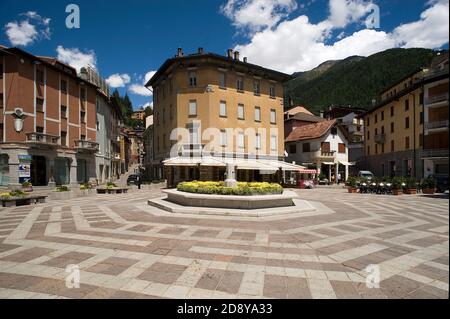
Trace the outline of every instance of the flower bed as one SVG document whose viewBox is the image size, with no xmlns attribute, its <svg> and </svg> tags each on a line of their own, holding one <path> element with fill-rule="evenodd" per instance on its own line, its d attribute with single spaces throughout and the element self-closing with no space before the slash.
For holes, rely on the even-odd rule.
<svg viewBox="0 0 450 319">
<path fill-rule="evenodd" d="M 195 181 L 193 182 L 183 182 L 178 184 L 177 190 L 183 192 L 203 194 L 230 195 L 246 196 L 257 195 L 279 194 L 283 194 L 283 189 L 280 185 L 276 183 L 260 182 L 238 182 L 238 186 L 235 188 L 225 187 L 223 182 L 201 182 Z"/>
</svg>

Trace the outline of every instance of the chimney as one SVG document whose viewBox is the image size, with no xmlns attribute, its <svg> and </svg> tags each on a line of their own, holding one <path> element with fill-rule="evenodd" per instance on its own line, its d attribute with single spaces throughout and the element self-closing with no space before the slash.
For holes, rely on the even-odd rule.
<svg viewBox="0 0 450 319">
<path fill-rule="evenodd" d="M 238 61 L 239 61 L 240 55 L 239 51 L 235 51 L 234 54 L 234 59 Z"/>
<path fill-rule="evenodd" d="M 233 50 L 232 49 L 228 49 L 227 52 L 227 57 L 230 59 L 234 58 L 233 57 Z"/>
<path fill-rule="evenodd" d="M 176 57 L 181 57 L 185 54 L 183 54 L 183 49 L 182 48 L 178 48 Z"/>
<path fill-rule="evenodd" d="M 320 111 L 320 117 L 323 118 L 324 116 L 324 112 L 322 111 Z"/>
<path fill-rule="evenodd" d="M 204 54 L 204 48 L 203 47 L 199 47 L 198 50 L 198 54 Z"/>
<path fill-rule="evenodd" d="M 244 63 L 247 63 L 248 59 L 247 57 L 244 57 L 243 60 Z"/>
</svg>

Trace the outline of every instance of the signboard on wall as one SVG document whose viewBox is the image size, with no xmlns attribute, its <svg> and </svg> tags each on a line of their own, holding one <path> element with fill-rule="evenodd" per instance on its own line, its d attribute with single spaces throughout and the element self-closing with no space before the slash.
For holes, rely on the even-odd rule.
<svg viewBox="0 0 450 319">
<path fill-rule="evenodd" d="M 19 168 L 18 172 L 19 176 L 19 183 L 29 182 L 31 177 L 31 166 L 32 156 L 28 155 L 18 155 L 19 163 Z"/>
</svg>

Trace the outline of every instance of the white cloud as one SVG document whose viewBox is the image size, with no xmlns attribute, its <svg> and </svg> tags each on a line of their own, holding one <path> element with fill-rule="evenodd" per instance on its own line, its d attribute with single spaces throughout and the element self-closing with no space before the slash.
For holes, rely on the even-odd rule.
<svg viewBox="0 0 450 319">
<path fill-rule="evenodd" d="M 389 33 L 372 29 L 364 29 L 349 35 L 341 34 L 341 38 L 329 39 L 332 32 L 339 29 L 338 25 L 344 25 L 355 22 L 364 17 L 361 10 L 369 2 L 363 2 L 359 0 L 345 1 L 344 9 L 340 12 L 335 5 L 342 0 L 330 0 L 330 17 L 316 24 L 311 23 L 305 14 L 291 20 L 284 20 L 274 28 L 267 28 L 254 34 L 247 44 L 236 45 L 235 49 L 241 52 L 241 56 L 247 56 L 250 62 L 288 73 L 309 70 L 328 60 L 342 59 L 352 55 L 358 55 L 367 56 L 394 47 L 415 47 L 438 48 L 448 43 L 449 29 L 449 0 L 432 1 L 427 3 L 428 7 L 421 15 L 418 21 L 401 25 Z"/>
<path fill-rule="evenodd" d="M 372 1 L 362 0 L 330 0 L 329 5 L 330 14 L 328 19 L 334 27 L 342 28 L 353 22 L 359 21 L 362 17 L 366 16 L 370 9 L 372 5 Z"/>
<path fill-rule="evenodd" d="M 144 109 L 144 110 L 149 107 L 153 109 L 153 102 L 148 102 L 144 104 L 139 107 L 143 109 Z"/>
<path fill-rule="evenodd" d="M 129 88 L 129 91 L 135 94 L 143 96 L 152 96 L 153 94 L 153 92 L 145 87 L 146 83 L 152 78 L 155 73 L 156 75 L 156 71 L 150 71 L 145 74 L 142 84 L 138 84 L 136 83 L 132 84 Z"/>
<path fill-rule="evenodd" d="M 297 8 L 297 2 L 294 0 L 228 0 L 226 4 L 221 6 L 221 12 L 232 21 L 234 26 L 241 29 L 248 29 L 253 32 L 258 31 L 264 28 L 268 27 L 270 28 L 276 25 L 279 21 L 287 16 Z"/>
<path fill-rule="evenodd" d="M 130 83 L 131 79 L 129 75 L 127 74 L 114 74 L 110 76 L 105 80 L 108 85 L 113 88 L 116 88 L 123 87 L 127 84 Z"/>
<path fill-rule="evenodd" d="M 38 36 L 38 32 L 36 30 L 35 26 L 31 24 L 26 20 L 19 23 L 15 22 L 10 22 L 6 24 L 6 33 L 11 44 L 17 46 L 25 46 L 32 43 L 36 40 Z"/>
<path fill-rule="evenodd" d="M 96 61 L 97 63 L 95 52 L 92 50 L 87 51 L 86 53 L 82 52 L 77 48 L 64 48 L 63 46 L 59 45 L 56 50 L 58 54 L 57 59 L 63 62 L 68 64 L 73 67 L 79 72 L 82 67 L 90 66 L 96 69 Z"/>
<path fill-rule="evenodd" d="M 8 22 L 5 26 L 7 36 L 12 45 L 17 46 L 26 46 L 38 40 L 43 39 L 51 39 L 50 23 L 51 19 L 49 18 L 42 17 L 34 11 L 30 11 L 19 15 L 26 18 L 19 21 L 14 21 Z"/>
</svg>

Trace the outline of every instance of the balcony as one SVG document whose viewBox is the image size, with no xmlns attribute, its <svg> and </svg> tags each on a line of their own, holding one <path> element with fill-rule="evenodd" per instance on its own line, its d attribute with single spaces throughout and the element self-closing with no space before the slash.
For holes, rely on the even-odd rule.
<svg viewBox="0 0 450 319">
<path fill-rule="evenodd" d="M 326 158 L 333 158 L 335 157 L 336 151 L 329 151 L 321 150 L 317 152 L 319 157 Z"/>
<path fill-rule="evenodd" d="M 448 158 L 449 154 L 449 149 L 447 148 L 439 148 L 435 149 L 424 149 L 422 153 L 422 158 Z"/>
<path fill-rule="evenodd" d="M 425 128 L 428 130 L 446 129 L 448 129 L 449 125 L 449 120 L 444 120 L 440 121 L 437 121 L 429 122 L 425 124 Z"/>
<path fill-rule="evenodd" d="M 94 153 L 98 152 L 99 148 L 99 144 L 95 142 L 84 140 L 76 140 L 74 141 L 75 145 L 75 149 L 77 149 L 79 153 L 80 152 L 90 152 Z"/>
<path fill-rule="evenodd" d="M 434 95 L 427 97 L 425 101 L 426 105 L 431 105 L 443 102 L 448 102 L 449 97 L 449 93 L 448 92 L 443 94 Z"/>
<path fill-rule="evenodd" d="M 60 137 L 58 136 L 51 135 L 38 132 L 32 132 L 26 134 L 26 142 L 32 146 L 34 147 L 43 148 L 55 148 L 59 146 L 59 141 Z"/>
<path fill-rule="evenodd" d="M 374 139 L 375 143 L 380 144 L 385 144 L 386 137 L 385 134 L 378 134 L 374 136 Z"/>
</svg>

